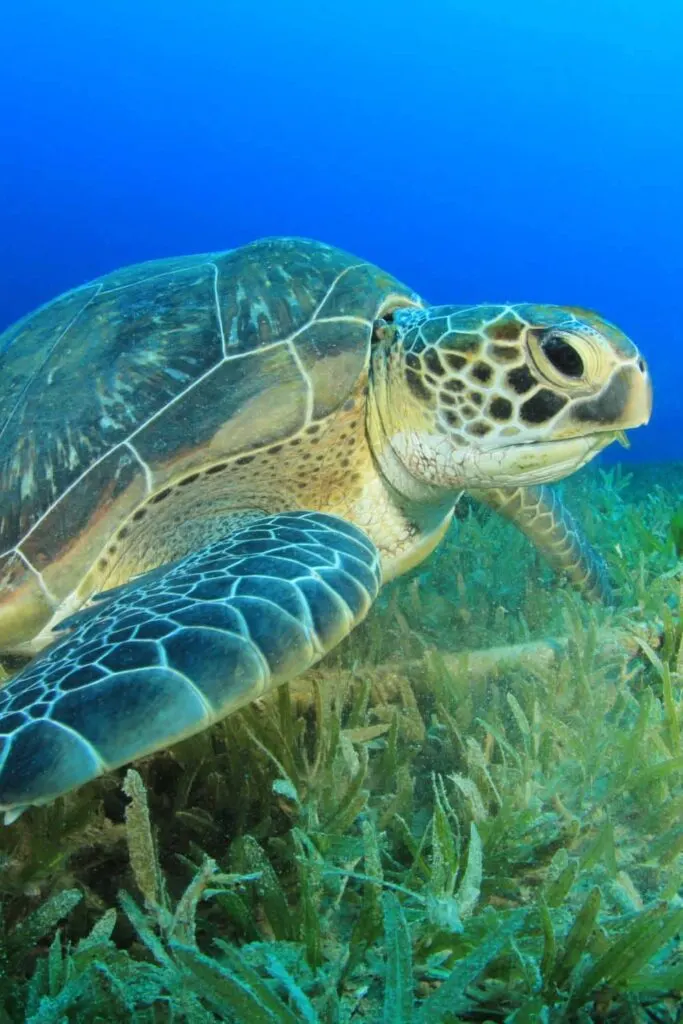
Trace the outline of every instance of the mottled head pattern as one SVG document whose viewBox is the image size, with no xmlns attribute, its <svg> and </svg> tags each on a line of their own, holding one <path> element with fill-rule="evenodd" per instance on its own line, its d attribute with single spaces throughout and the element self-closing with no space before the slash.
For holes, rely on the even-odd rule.
<svg viewBox="0 0 683 1024">
<path fill-rule="evenodd" d="M 393 408 L 383 416 L 395 452 L 412 445 L 404 427 L 412 427 L 412 443 L 420 451 L 420 462 L 430 453 L 442 460 L 442 474 L 451 477 L 455 464 L 474 475 L 461 480 L 462 485 L 503 483 L 513 467 L 519 473 L 529 469 L 531 483 L 551 476 L 544 469 L 566 461 L 569 473 L 625 429 L 647 422 L 651 407 L 651 387 L 645 364 L 637 348 L 622 332 L 593 313 L 573 308 L 524 304 L 503 306 L 447 307 L 397 310 L 390 322 L 376 325 L 375 373 L 388 379 L 386 402 Z M 550 447 L 551 443 L 582 439 L 581 445 Z M 451 459 L 446 459 L 443 438 L 448 439 Z M 409 469 L 422 471 L 413 458 L 408 459 Z M 483 456 L 497 453 L 494 463 Z M 430 468 L 430 482 L 436 481 Z"/>
</svg>

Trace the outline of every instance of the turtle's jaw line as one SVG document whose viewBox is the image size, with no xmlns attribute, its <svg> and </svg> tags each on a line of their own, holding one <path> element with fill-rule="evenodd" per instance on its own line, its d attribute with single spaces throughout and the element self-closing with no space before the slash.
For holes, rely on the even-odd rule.
<svg viewBox="0 0 683 1024">
<path fill-rule="evenodd" d="M 488 448 L 458 447 L 451 443 L 447 435 L 422 432 L 403 432 L 394 435 L 383 453 L 382 468 L 396 490 L 407 498 L 436 506 L 448 495 L 463 490 L 515 486 L 530 486 L 559 480 L 578 470 L 618 436 L 616 431 L 607 431 L 572 438 L 536 441 L 532 440 Z"/>
<path fill-rule="evenodd" d="M 454 451 L 453 456 L 455 475 L 463 487 L 530 486 L 560 480 L 581 468 L 617 437 L 617 432 L 613 431 L 567 439 L 519 442 L 488 451 L 476 450 Z"/>
</svg>

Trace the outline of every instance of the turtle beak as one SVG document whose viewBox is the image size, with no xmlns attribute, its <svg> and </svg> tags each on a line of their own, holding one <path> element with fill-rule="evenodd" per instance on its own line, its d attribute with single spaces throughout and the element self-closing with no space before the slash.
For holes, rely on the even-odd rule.
<svg viewBox="0 0 683 1024">
<path fill-rule="evenodd" d="M 620 418 L 622 428 L 629 429 L 647 424 L 651 418 L 653 398 L 652 382 L 646 365 L 642 359 L 638 365 L 632 365 L 624 370 L 624 379 L 627 383 L 625 391 L 626 398 Z"/>
<path fill-rule="evenodd" d="M 646 425 L 650 420 L 652 411 L 653 397 L 652 381 L 647 366 L 642 362 L 642 369 L 638 368 L 640 383 L 639 388 L 634 386 L 634 392 L 632 398 L 634 416 L 639 410 L 642 417 L 637 425 Z"/>
<path fill-rule="evenodd" d="M 624 426 L 628 429 L 648 424 L 651 417 L 653 396 L 651 377 L 643 363 L 643 369 L 638 368 L 631 394 L 624 411 Z M 616 434 L 615 439 L 625 450 L 631 447 L 624 429 L 620 429 Z"/>
<path fill-rule="evenodd" d="M 622 366 L 605 389 L 596 396 L 578 403 L 570 414 L 571 418 L 567 423 L 572 425 L 577 423 L 592 424 L 596 430 L 613 432 L 631 429 L 648 424 L 652 410 L 652 386 L 650 377 L 644 361 L 640 360 L 637 364 L 632 363 Z"/>
</svg>

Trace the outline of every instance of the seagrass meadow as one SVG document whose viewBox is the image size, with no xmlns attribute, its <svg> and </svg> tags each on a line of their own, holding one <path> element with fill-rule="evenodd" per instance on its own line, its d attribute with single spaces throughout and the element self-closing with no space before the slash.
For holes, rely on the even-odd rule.
<svg viewBox="0 0 683 1024">
<path fill-rule="evenodd" d="M 613 610 L 588 604 L 552 576 L 520 534 L 495 516 L 466 505 L 439 551 L 409 575 L 386 588 L 368 621 L 315 671 L 195 738 L 86 786 L 49 807 L 32 809 L 0 834 L 0 1023 L 137 1022 L 292 1024 L 483 1022 L 671 1022 L 683 1020 L 683 646 L 683 464 L 585 471 L 562 486 L 563 494 L 609 562 L 619 601 Z"/>
</svg>

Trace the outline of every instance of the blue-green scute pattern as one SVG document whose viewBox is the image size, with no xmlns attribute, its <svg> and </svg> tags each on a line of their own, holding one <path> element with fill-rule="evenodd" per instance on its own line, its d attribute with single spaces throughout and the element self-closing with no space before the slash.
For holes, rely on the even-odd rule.
<svg viewBox="0 0 683 1024">
<path fill-rule="evenodd" d="M 63 624 L 71 632 L 0 691 L 0 807 L 6 809 L 49 800 L 106 770 L 193 733 L 310 666 L 366 616 L 381 583 L 378 551 L 362 531 L 338 518 L 319 513 L 298 512 L 265 517 L 165 569 L 158 570 L 111 591 Z"/>
</svg>

